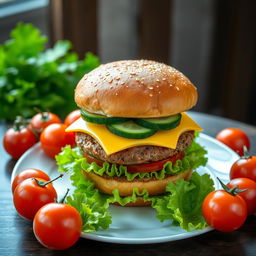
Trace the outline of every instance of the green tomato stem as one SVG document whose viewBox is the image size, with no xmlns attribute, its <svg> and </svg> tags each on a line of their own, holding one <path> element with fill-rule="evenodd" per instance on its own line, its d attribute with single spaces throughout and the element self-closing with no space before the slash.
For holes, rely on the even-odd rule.
<svg viewBox="0 0 256 256">
<path fill-rule="evenodd" d="M 38 180 L 37 178 L 33 178 L 36 182 L 38 186 L 44 187 L 49 184 L 58 179 L 63 177 L 63 174 L 60 174 L 59 176 L 51 180 L 46 182 L 44 181 Z"/>
<path fill-rule="evenodd" d="M 217 176 L 217 178 L 221 185 L 224 190 L 228 193 L 233 196 L 235 196 L 240 193 L 243 192 L 247 191 L 249 189 L 239 189 L 238 186 L 231 188 L 227 187 Z"/>
<path fill-rule="evenodd" d="M 59 203 L 64 203 L 67 196 L 70 190 L 68 187 L 67 190 L 65 194 L 61 200 L 60 199 Z"/>
<path fill-rule="evenodd" d="M 34 107 L 34 110 L 41 115 L 41 118 L 43 122 L 47 122 L 49 119 L 49 111 L 45 112 L 44 112 L 38 108 L 36 107 Z"/>
<path fill-rule="evenodd" d="M 246 146 L 244 144 L 243 148 L 244 154 L 241 158 L 243 159 L 247 159 L 251 157 L 248 150 Z"/>
<path fill-rule="evenodd" d="M 19 131 L 25 127 L 26 127 L 26 120 L 21 116 L 17 116 L 14 122 L 13 128 L 15 131 Z"/>
</svg>

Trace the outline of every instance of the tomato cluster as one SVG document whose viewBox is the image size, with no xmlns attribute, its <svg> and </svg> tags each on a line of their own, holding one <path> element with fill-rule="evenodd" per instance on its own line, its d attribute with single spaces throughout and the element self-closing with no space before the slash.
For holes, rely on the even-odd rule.
<svg viewBox="0 0 256 256">
<path fill-rule="evenodd" d="M 65 249 L 71 247 L 79 238 L 82 228 L 82 221 L 81 217 L 76 209 L 68 205 L 61 203 L 57 203 L 57 193 L 52 183 L 55 179 L 51 180 L 47 174 L 40 170 L 32 168 L 28 168 L 17 174 L 12 183 L 13 201 L 15 207 L 20 216 L 26 219 L 33 221 L 33 228 L 35 236 L 41 244 L 49 248 L 59 250 Z M 35 144 L 39 140 L 43 150 L 48 156 L 53 158 L 60 152 L 62 147 L 68 144 L 74 147 L 75 141 L 75 137 L 74 133 L 66 133 L 65 130 L 70 124 L 80 117 L 80 111 L 77 110 L 70 113 L 66 118 L 63 125 L 59 117 L 52 113 L 48 112 L 39 113 L 32 117 L 28 124 L 23 117 L 17 117 L 12 128 L 8 129 L 3 138 L 3 144 L 5 149 L 14 159 L 18 159 L 24 152 Z"/>
<path fill-rule="evenodd" d="M 46 247 L 51 249 L 60 250 L 66 249 L 70 247 L 79 239 L 82 228 L 82 220 L 77 210 L 73 207 L 63 203 L 57 203 L 57 194 L 52 182 L 62 176 L 61 175 L 53 180 L 50 180 L 49 176 L 41 170 L 30 168 L 23 170 L 15 177 L 12 184 L 13 198 L 14 205 L 20 216 L 33 221 L 33 230 L 36 237 L 39 242 Z"/>
<path fill-rule="evenodd" d="M 219 231 L 228 232 L 235 230 L 242 226 L 248 215 L 256 214 L 256 156 L 250 156 L 244 150 L 250 147 L 250 143 L 248 137 L 236 130 L 234 131 L 238 133 L 233 133 L 233 139 L 241 143 L 236 143 L 230 139 L 231 133 L 227 133 L 229 137 L 225 144 L 229 146 L 233 143 L 233 149 L 241 155 L 243 154 L 232 166 L 230 172 L 230 182 L 226 185 L 222 184 L 224 190 L 216 190 L 207 195 L 202 206 L 202 210 L 204 217 L 208 224 L 212 226 Z M 220 132 L 223 140 L 225 134 Z M 220 139 L 219 135 L 216 139 Z M 238 144 L 240 148 L 236 148 Z"/>
<path fill-rule="evenodd" d="M 50 157 L 54 158 L 54 156 L 60 152 L 62 147 L 68 144 L 74 147 L 75 143 L 75 134 L 72 132 L 66 133 L 65 130 L 70 124 L 80 117 L 80 110 L 75 110 L 70 113 L 65 119 L 64 124 L 62 124 L 60 118 L 54 114 L 49 112 L 40 112 L 33 116 L 28 124 L 26 122 L 23 118 L 19 116 L 15 121 L 13 127 L 9 128 L 5 134 L 3 140 L 3 144 L 5 149 L 7 153 L 13 157 L 14 159 L 18 159 L 23 153 L 31 147 L 39 140 L 42 148 L 46 154 Z"/>
</svg>

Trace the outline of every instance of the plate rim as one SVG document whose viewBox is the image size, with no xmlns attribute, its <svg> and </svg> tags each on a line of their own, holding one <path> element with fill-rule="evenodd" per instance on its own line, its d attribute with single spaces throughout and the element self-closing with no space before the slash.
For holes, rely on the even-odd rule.
<svg viewBox="0 0 256 256">
<path fill-rule="evenodd" d="M 213 230 L 213 228 L 209 227 L 207 227 L 202 230 L 197 230 L 179 234 L 167 236 L 162 236 L 146 238 L 125 238 L 125 241 L 124 238 L 114 237 L 109 237 L 101 235 L 97 235 L 82 233 L 80 237 L 96 241 L 112 243 L 127 244 L 148 244 L 159 243 L 175 241 L 181 240 L 189 238 L 203 234 L 209 232 Z"/>
</svg>

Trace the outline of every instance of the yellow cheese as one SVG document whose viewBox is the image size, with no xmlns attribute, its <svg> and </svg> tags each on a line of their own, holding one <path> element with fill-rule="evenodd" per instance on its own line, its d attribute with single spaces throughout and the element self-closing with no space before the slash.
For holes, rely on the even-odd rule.
<svg viewBox="0 0 256 256">
<path fill-rule="evenodd" d="M 170 148 L 176 148 L 177 142 L 180 135 L 184 132 L 190 130 L 198 131 L 202 131 L 202 128 L 191 119 L 186 113 L 182 113 L 181 121 L 179 126 L 173 129 L 169 130 L 162 131 L 158 131 L 153 135 L 147 138 L 143 139 L 130 139 L 121 137 L 114 134 L 109 131 L 105 125 L 101 125 L 87 122 L 80 118 L 72 124 L 66 129 L 67 132 L 71 132 L 75 131 L 87 133 L 97 140 L 102 147 L 108 155 L 131 147 L 143 145 L 152 145 L 165 147 Z"/>
</svg>

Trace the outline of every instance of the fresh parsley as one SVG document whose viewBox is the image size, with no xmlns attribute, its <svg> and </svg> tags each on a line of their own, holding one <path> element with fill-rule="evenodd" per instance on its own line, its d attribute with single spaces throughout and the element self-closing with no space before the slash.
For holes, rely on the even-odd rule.
<svg viewBox="0 0 256 256">
<path fill-rule="evenodd" d="M 76 108 L 73 98 L 75 86 L 84 74 L 99 66 L 99 59 L 91 53 L 87 53 L 83 60 L 79 60 L 77 54 L 70 51 L 73 45 L 68 41 L 59 41 L 50 49 L 46 49 L 47 38 L 41 34 L 41 32 L 31 24 L 27 24 L 19 23 L 14 30 L 11 31 L 9 40 L 0 45 L 0 100 L 1 104 L 0 111 L 0 119 L 4 120 L 13 121 L 17 115 L 21 115 L 27 118 L 32 116 L 35 112 L 34 107 L 44 110 L 48 110 L 62 117 Z"/>
</svg>

